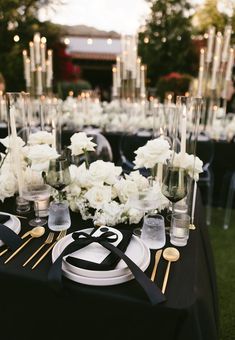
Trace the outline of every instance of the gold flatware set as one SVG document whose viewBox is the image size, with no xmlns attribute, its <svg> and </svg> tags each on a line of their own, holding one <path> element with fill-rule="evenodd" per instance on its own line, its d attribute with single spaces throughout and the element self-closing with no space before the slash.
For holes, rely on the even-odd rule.
<svg viewBox="0 0 235 340">
<path fill-rule="evenodd" d="M 22 266 L 24 267 L 42 250 L 45 246 L 50 245 L 50 246 L 41 256 L 35 263 L 32 267 L 31 269 L 34 269 L 46 256 L 53 248 L 58 241 L 65 236 L 66 236 L 67 230 L 61 230 L 54 241 L 54 232 L 49 232 L 49 233 L 46 239 L 38 249 L 26 260 Z M 19 247 L 5 260 L 4 264 L 8 263 L 11 260 L 30 242 L 33 238 L 38 238 L 44 235 L 45 231 L 45 227 L 35 227 L 21 236 L 21 239 L 25 239 L 26 237 L 31 236 Z M 7 248 L 1 252 L 0 256 L 4 255 L 9 249 Z"/>
<path fill-rule="evenodd" d="M 172 247 L 167 247 L 169 248 L 165 248 L 164 251 L 161 249 L 157 251 L 156 252 L 155 257 L 155 261 L 151 276 L 151 280 L 154 282 L 156 275 L 158 264 L 162 255 L 165 260 L 169 262 L 168 263 L 165 273 L 163 281 L 162 289 L 162 293 L 164 294 L 166 289 L 167 284 L 169 275 L 171 262 L 175 262 L 180 258 L 180 254 L 178 250 L 176 248 Z"/>
<path fill-rule="evenodd" d="M 160 249 L 156 251 L 155 256 L 154 266 L 151 275 L 151 281 L 155 281 L 158 266 L 161 256 L 168 262 L 163 281 L 162 290 L 163 295 L 166 289 L 169 275 L 170 271 L 171 262 L 176 262 L 180 257 L 180 253 L 175 247 L 169 247 L 164 249 Z M 46 239 L 30 257 L 24 262 L 22 266 L 24 267 L 37 256 L 44 247 L 49 246 L 46 250 L 40 257 L 33 265 L 30 269 L 35 269 L 41 262 L 52 250 L 56 243 L 65 236 L 66 236 L 67 230 L 61 230 L 58 234 L 54 240 L 55 232 L 49 232 Z M 45 227 L 35 227 L 21 236 L 22 240 L 29 236 L 31 236 L 19 247 L 5 260 L 4 264 L 8 263 L 11 260 L 34 238 L 38 238 L 44 235 L 45 231 Z M 9 249 L 7 248 L 1 252 L 0 251 L 0 256 L 4 255 Z"/>
</svg>

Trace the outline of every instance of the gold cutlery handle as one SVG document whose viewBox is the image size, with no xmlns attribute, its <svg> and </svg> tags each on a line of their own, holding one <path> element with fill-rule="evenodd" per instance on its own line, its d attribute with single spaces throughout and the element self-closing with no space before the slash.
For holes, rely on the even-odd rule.
<svg viewBox="0 0 235 340">
<path fill-rule="evenodd" d="M 29 263 L 40 251 L 46 244 L 47 243 L 43 243 L 33 254 L 29 257 L 23 265 L 23 267 L 27 265 L 27 263 Z"/>
<path fill-rule="evenodd" d="M 46 256 L 51 250 L 57 242 L 56 240 L 55 242 L 51 244 L 51 245 L 44 253 L 33 266 L 31 269 L 34 269 Z"/>
<path fill-rule="evenodd" d="M 5 254 L 9 249 L 10 248 L 7 248 L 1 252 L 0 255 L 1 256 Z M 29 234 L 29 232 L 27 232 L 23 235 L 22 235 L 21 239 L 22 239 L 26 238 Z"/>
<path fill-rule="evenodd" d="M 155 257 L 155 261 L 153 269 L 151 276 L 151 281 L 154 282 L 155 278 L 158 265 L 162 252 L 162 249 L 161 249 L 157 251 Z"/>
<path fill-rule="evenodd" d="M 5 254 L 8 250 L 8 248 L 7 248 L 1 252 L 0 255 L 1 256 Z"/>
<path fill-rule="evenodd" d="M 169 260 L 168 263 L 164 278 L 162 289 L 162 292 L 164 295 L 166 288 L 169 275 L 171 262 Z"/>
<path fill-rule="evenodd" d="M 20 252 L 20 250 L 22 250 L 29 242 L 30 241 L 34 238 L 32 237 L 31 237 L 26 241 L 24 242 L 26 243 L 23 243 L 10 257 L 3 263 L 6 264 L 8 262 Z"/>
</svg>

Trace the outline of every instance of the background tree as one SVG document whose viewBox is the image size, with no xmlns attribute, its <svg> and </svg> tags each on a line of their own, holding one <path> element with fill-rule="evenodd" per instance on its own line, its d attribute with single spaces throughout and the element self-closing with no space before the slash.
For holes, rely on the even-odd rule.
<svg viewBox="0 0 235 340">
<path fill-rule="evenodd" d="M 28 49 L 28 43 L 32 39 L 35 32 L 39 32 L 47 38 L 47 46 L 50 48 L 54 48 L 59 42 L 61 32 L 58 26 L 49 22 L 40 22 L 38 18 L 38 12 L 40 8 L 58 3 L 58 0 L 1 0 L 0 3 L 0 72 L 5 76 L 8 91 L 19 91 L 25 88 L 23 73 L 23 69 L 22 50 L 26 48 Z M 18 35 L 20 39 L 17 43 L 13 40 L 16 35 Z"/>
<path fill-rule="evenodd" d="M 233 25 L 233 30 L 235 30 L 235 0 L 226 0 L 226 2 L 222 0 L 218 1 L 219 0 L 205 0 L 204 4 L 198 7 L 193 18 L 194 27 L 197 32 L 202 33 L 207 32 L 210 26 L 216 26 L 217 30 L 223 32 L 225 25 L 229 23 Z"/>
<path fill-rule="evenodd" d="M 191 21 L 192 8 L 189 0 L 147 0 L 151 6 L 151 11 L 150 16 L 147 20 L 144 28 L 139 34 L 139 53 L 144 63 L 148 65 L 147 75 L 151 86 L 155 85 L 158 78 L 171 72 L 188 73 L 194 75 L 197 71 L 197 62 L 195 66 L 197 60 L 197 56 L 194 45 L 191 39 L 192 26 Z"/>
</svg>

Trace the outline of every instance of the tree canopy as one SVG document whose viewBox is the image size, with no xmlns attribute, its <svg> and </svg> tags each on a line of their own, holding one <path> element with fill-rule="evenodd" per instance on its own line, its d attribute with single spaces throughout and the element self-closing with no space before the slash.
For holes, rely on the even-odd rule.
<svg viewBox="0 0 235 340">
<path fill-rule="evenodd" d="M 192 9 L 189 0 L 147 0 L 151 6 L 151 13 L 149 18 L 147 19 L 146 24 L 139 34 L 139 52 L 143 60 L 148 66 L 148 76 L 151 85 L 155 85 L 157 80 L 160 76 L 174 72 L 187 73 L 194 74 L 195 70 L 193 66 L 196 58 L 195 49 L 191 39 L 192 25 L 191 19 Z"/>
<path fill-rule="evenodd" d="M 28 48 L 28 43 L 32 39 L 35 32 L 40 32 L 42 36 L 46 36 L 48 47 L 52 47 L 59 41 L 60 35 L 60 30 L 57 25 L 47 22 L 40 22 L 38 18 L 38 9 L 47 6 L 52 6 L 58 2 L 58 0 L 0 0 L 0 71 L 6 79 L 7 90 L 12 91 L 17 91 L 21 90 L 25 87 L 24 83 L 23 70 L 22 49 Z M 15 43 L 14 38 L 15 34 L 19 36 L 19 41 Z"/>
<path fill-rule="evenodd" d="M 203 33 L 207 31 L 210 26 L 216 26 L 217 30 L 223 32 L 225 25 L 229 23 L 233 26 L 233 30 L 235 30 L 235 4 L 234 0 L 227 0 L 226 3 L 222 1 L 214 0 L 205 0 L 204 4 L 198 7 L 195 13 L 193 20 L 195 27 L 196 31 Z"/>
</svg>

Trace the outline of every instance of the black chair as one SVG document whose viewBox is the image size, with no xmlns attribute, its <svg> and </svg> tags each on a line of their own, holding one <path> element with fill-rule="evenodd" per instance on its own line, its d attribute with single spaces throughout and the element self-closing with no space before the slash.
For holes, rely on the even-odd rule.
<svg viewBox="0 0 235 340">
<path fill-rule="evenodd" d="M 213 197 L 214 179 L 213 170 L 212 172 L 211 166 L 214 156 L 214 143 L 209 137 L 203 136 L 204 137 L 199 136 L 197 144 L 197 148 L 196 153 L 199 158 L 203 161 L 203 172 L 204 173 L 200 174 L 198 184 L 201 189 L 206 188 L 206 203 L 204 199 L 204 201 L 206 205 L 206 221 L 207 225 L 211 225 L 211 210 L 213 202 Z"/>
</svg>

